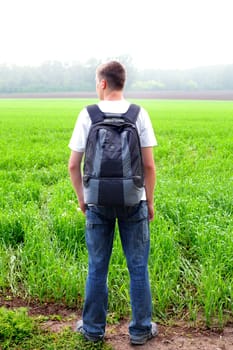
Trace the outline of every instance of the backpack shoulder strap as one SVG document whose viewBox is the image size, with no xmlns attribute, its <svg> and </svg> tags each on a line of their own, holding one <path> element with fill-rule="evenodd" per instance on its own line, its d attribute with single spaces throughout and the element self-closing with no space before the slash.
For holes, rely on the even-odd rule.
<svg viewBox="0 0 233 350">
<path fill-rule="evenodd" d="M 94 105 L 89 105 L 86 107 L 89 115 L 93 124 L 103 121 L 105 116 L 104 112 L 101 111 L 97 104 L 92 104 Z M 135 124 L 141 107 L 135 104 L 130 104 L 130 105 L 126 113 L 123 114 L 124 119 L 134 124 Z"/>
<path fill-rule="evenodd" d="M 128 121 L 134 124 L 135 124 L 140 110 L 140 106 L 139 106 L 135 104 L 130 104 L 128 111 L 124 114 L 124 118 Z"/>
<path fill-rule="evenodd" d="M 90 118 L 92 122 L 92 124 L 94 124 L 100 122 L 104 120 L 104 114 L 100 109 L 97 104 L 92 104 L 94 105 L 88 105 L 86 108 L 90 117 Z"/>
</svg>

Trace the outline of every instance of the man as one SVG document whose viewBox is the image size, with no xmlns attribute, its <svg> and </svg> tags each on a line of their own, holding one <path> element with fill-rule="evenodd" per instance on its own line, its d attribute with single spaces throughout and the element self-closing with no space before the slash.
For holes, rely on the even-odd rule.
<svg viewBox="0 0 233 350">
<path fill-rule="evenodd" d="M 140 202 L 134 206 L 126 207 L 101 206 L 85 203 L 82 179 L 81 164 L 91 123 L 86 107 L 80 113 L 69 145 L 71 152 L 69 163 L 69 170 L 73 186 L 77 195 L 80 208 L 86 216 L 86 239 L 89 261 L 85 300 L 83 312 L 83 319 L 77 323 L 77 331 L 83 334 L 85 338 L 91 341 L 99 341 L 103 339 L 105 332 L 108 296 L 107 283 L 108 268 L 112 250 L 115 224 L 117 218 L 123 250 L 127 260 L 127 264 L 130 276 L 130 293 L 132 312 L 132 320 L 129 327 L 130 340 L 132 344 L 143 344 L 148 340 L 157 335 L 157 325 L 151 321 L 151 295 L 148 274 L 148 260 L 150 240 L 149 235 L 149 221 L 153 220 L 154 214 L 154 200 L 153 196 L 155 184 L 155 166 L 153 156 L 153 146 L 157 145 L 151 122 L 147 112 L 141 107 L 136 123 L 139 135 L 142 155 L 145 189 Z M 130 103 L 124 99 L 123 92 L 126 76 L 125 68 L 118 61 L 111 61 L 98 67 L 96 73 L 96 89 L 99 100 L 98 107 L 105 113 L 124 113 L 128 110 Z"/>
</svg>

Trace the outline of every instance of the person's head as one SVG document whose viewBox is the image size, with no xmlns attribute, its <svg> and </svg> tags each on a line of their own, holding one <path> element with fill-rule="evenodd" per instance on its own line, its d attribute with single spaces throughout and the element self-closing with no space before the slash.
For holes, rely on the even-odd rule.
<svg viewBox="0 0 233 350">
<path fill-rule="evenodd" d="M 110 61 L 110 62 L 103 64 L 102 64 L 97 68 L 96 73 L 96 87 L 98 95 L 101 97 L 101 92 L 106 89 L 107 89 L 108 92 L 122 92 L 123 90 L 126 78 L 126 73 L 125 69 L 122 64 L 117 61 Z"/>
</svg>

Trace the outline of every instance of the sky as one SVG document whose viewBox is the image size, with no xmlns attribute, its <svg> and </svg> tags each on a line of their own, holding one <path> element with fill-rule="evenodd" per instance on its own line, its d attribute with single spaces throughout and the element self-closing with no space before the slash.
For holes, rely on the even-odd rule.
<svg viewBox="0 0 233 350">
<path fill-rule="evenodd" d="M 184 69 L 202 66 L 222 64 L 233 64 L 233 22 L 232 18 L 233 8 L 233 0 L 111 0 L 0 0 L 0 63 L 24 65 L 38 65 L 46 61 L 79 62 L 85 62 L 91 58 L 95 58 L 103 62 L 124 55 L 131 56 L 133 63 L 139 68 L 174 69 Z"/>
</svg>

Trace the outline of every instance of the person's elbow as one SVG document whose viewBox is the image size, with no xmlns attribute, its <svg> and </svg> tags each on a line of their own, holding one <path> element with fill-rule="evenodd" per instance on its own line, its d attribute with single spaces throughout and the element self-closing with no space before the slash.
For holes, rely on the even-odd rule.
<svg viewBox="0 0 233 350">
<path fill-rule="evenodd" d="M 71 159 L 70 158 L 68 165 L 68 170 L 70 173 L 76 170 L 77 168 L 77 163 L 75 162 Z"/>
<path fill-rule="evenodd" d="M 151 173 L 155 172 L 155 164 L 153 155 L 153 151 L 152 147 L 144 147 L 146 148 L 142 148 L 142 159 L 144 171 L 145 172 Z"/>
<path fill-rule="evenodd" d="M 155 163 L 153 162 L 148 162 L 143 164 L 144 170 L 144 172 L 151 173 L 155 173 L 156 169 L 155 167 Z"/>
<path fill-rule="evenodd" d="M 69 160 L 68 165 L 68 170 L 70 174 L 75 173 L 80 170 L 80 166 L 82 158 L 82 154 L 76 152 L 72 152 L 72 153 Z"/>
</svg>

